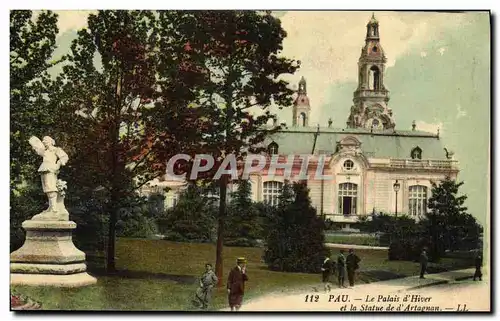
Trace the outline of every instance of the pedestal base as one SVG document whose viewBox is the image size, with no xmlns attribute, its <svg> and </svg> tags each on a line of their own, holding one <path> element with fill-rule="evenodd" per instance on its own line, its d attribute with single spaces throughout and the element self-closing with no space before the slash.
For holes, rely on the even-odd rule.
<svg viewBox="0 0 500 321">
<path fill-rule="evenodd" d="M 10 255 L 11 284 L 22 285 L 52 286 L 63 287 L 76 287 L 88 285 L 96 283 L 96 279 L 86 273 L 85 253 L 77 249 L 74 245 L 72 239 L 72 232 L 76 227 L 76 223 L 69 221 L 37 221 L 29 220 L 22 223 L 22 227 L 26 230 L 26 238 L 25 242 L 21 248 Z"/>
<path fill-rule="evenodd" d="M 97 279 L 84 272 L 85 273 L 81 273 L 66 275 L 59 275 L 37 274 L 32 274 L 10 273 L 10 281 L 11 285 L 18 285 L 41 286 L 66 287 L 78 287 L 90 285 L 97 283 Z"/>
</svg>

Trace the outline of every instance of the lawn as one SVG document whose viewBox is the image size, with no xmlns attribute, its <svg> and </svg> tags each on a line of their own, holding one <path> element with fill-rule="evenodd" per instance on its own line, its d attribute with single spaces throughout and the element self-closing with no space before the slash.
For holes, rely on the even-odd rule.
<svg viewBox="0 0 500 321">
<path fill-rule="evenodd" d="M 360 245 L 373 246 L 380 246 L 379 239 L 375 235 L 371 235 L 367 234 L 366 235 L 352 234 L 325 234 L 325 240 L 327 243 L 346 244 Z"/>
<path fill-rule="evenodd" d="M 197 278 L 203 271 L 206 262 L 215 263 L 215 245 L 211 244 L 178 243 L 160 240 L 128 239 L 119 239 L 117 243 L 117 268 L 122 272 L 115 276 L 99 276 L 97 285 L 74 289 L 49 288 L 18 286 L 12 287 L 13 292 L 24 294 L 41 303 L 43 309 L 54 310 L 169 310 L 193 310 L 190 301 L 198 283 Z M 237 257 L 244 256 L 248 259 L 248 269 L 249 281 L 246 285 L 246 300 L 271 292 L 281 291 L 286 292 L 298 290 L 311 290 L 313 286 L 320 286 L 320 276 L 315 274 L 274 272 L 269 270 L 261 260 L 262 248 L 243 248 L 225 247 L 224 252 L 224 274 L 226 278 Z M 417 263 L 401 261 L 387 261 L 387 252 L 378 250 L 360 250 L 356 252 L 362 259 L 361 265 L 360 282 L 369 282 L 401 276 L 416 275 L 420 269 Z M 226 291 L 223 287 L 215 293 L 212 310 L 226 307 Z M 466 265 L 466 261 L 459 259 L 448 259 L 439 267 L 449 269 L 460 268 Z M 332 256 L 335 257 L 337 251 L 333 249 Z"/>
</svg>

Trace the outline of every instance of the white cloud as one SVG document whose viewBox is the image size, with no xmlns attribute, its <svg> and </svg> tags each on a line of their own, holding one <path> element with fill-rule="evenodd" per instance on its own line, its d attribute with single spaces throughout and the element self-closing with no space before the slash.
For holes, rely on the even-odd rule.
<svg viewBox="0 0 500 321">
<path fill-rule="evenodd" d="M 326 100 L 329 86 L 338 82 L 357 81 L 357 62 L 364 43 L 366 32 L 366 25 L 371 16 L 371 12 L 299 11 L 292 11 L 281 17 L 283 27 L 289 36 L 285 39 L 283 55 L 300 60 L 302 65 L 297 75 L 285 78 L 290 81 L 297 82 L 302 75 L 308 80 L 308 93 L 312 103 L 311 123 L 319 122 L 319 108 Z M 379 22 L 381 44 L 388 60 L 387 67 L 394 66 L 398 58 L 415 49 L 420 52 L 430 39 L 440 39 L 445 28 L 455 28 L 461 24 L 466 15 L 449 13 L 395 12 L 376 12 L 375 16 Z M 349 108 L 349 105 L 341 108 Z"/>
<path fill-rule="evenodd" d="M 417 121 L 415 122 L 416 126 L 416 130 L 421 131 L 432 133 L 437 133 L 439 128 L 439 132 L 441 136 L 443 133 L 443 124 L 442 122 L 436 123 L 428 123 L 424 121 Z"/>
<path fill-rule="evenodd" d="M 78 30 L 87 26 L 87 19 L 89 14 L 97 12 L 90 10 L 77 10 L 79 11 L 71 10 L 56 10 L 55 12 L 59 15 L 58 21 L 59 35 L 71 30 Z"/>
<path fill-rule="evenodd" d="M 446 48 L 444 47 L 440 47 L 442 48 L 439 48 L 438 52 L 439 52 L 441 56 L 443 56 L 445 51 L 446 51 Z"/>
<path fill-rule="evenodd" d="M 462 110 L 462 106 L 460 104 L 456 104 L 457 108 L 457 113 L 456 118 L 458 119 L 463 117 L 467 115 L 467 113 L 463 108 Z"/>
</svg>

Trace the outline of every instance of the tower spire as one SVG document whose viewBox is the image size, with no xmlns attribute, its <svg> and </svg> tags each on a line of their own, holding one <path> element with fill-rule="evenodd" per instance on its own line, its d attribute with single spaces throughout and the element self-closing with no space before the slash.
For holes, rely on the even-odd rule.
<svg viewBox="0 0 500 321">
<path fill-rule="evenodd" d="M 307 84 L 305 79 L 302 75 L 298 85 L 297 97 L 294 102 L 293 109 L 293 126 L 307 127 L 309 119 L 310 111 L 310 104 L 309 99 L 307 95 Z"/>
<path fill-rule="evenodd" d="M 305 76 L 302 76 L 299 82 L 299 86 L 298 93 L 301 94 L 307 95 L 306 82 L 306 81 L 304 77 Z"/>
<path fill-rule="evenodd" d="M 391 110 L 387 105 L 389 98 L 389 93 L 384 84 L 384 79 L 386 58 L 382 47 L 380 43 L 379 32 L 379 23 L 372 11 L 372 16 L 367 25 L 367 30 L 365 44 L 361 51 L 361 55 L 358 62 L 358 87 L 354 93 L 353 101 L 355 105 L 351 107 L 351 112 L 346 125 L 351 128 L 363 128 L 376 130 L 383 129 L 393 129 L 395 125 Z"/>
</svg>

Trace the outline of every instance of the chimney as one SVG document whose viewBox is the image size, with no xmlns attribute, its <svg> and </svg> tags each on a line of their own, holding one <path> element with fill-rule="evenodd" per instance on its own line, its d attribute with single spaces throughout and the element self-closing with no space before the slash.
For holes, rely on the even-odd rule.
<svg viewBox="0 0 500 321">
<path fill-rule="evenodd" d="M 415 131 L 416 127 L 416 123 L 415 120 L 413 120 L 412 125 L 412 131 Z"/>
</svg>

